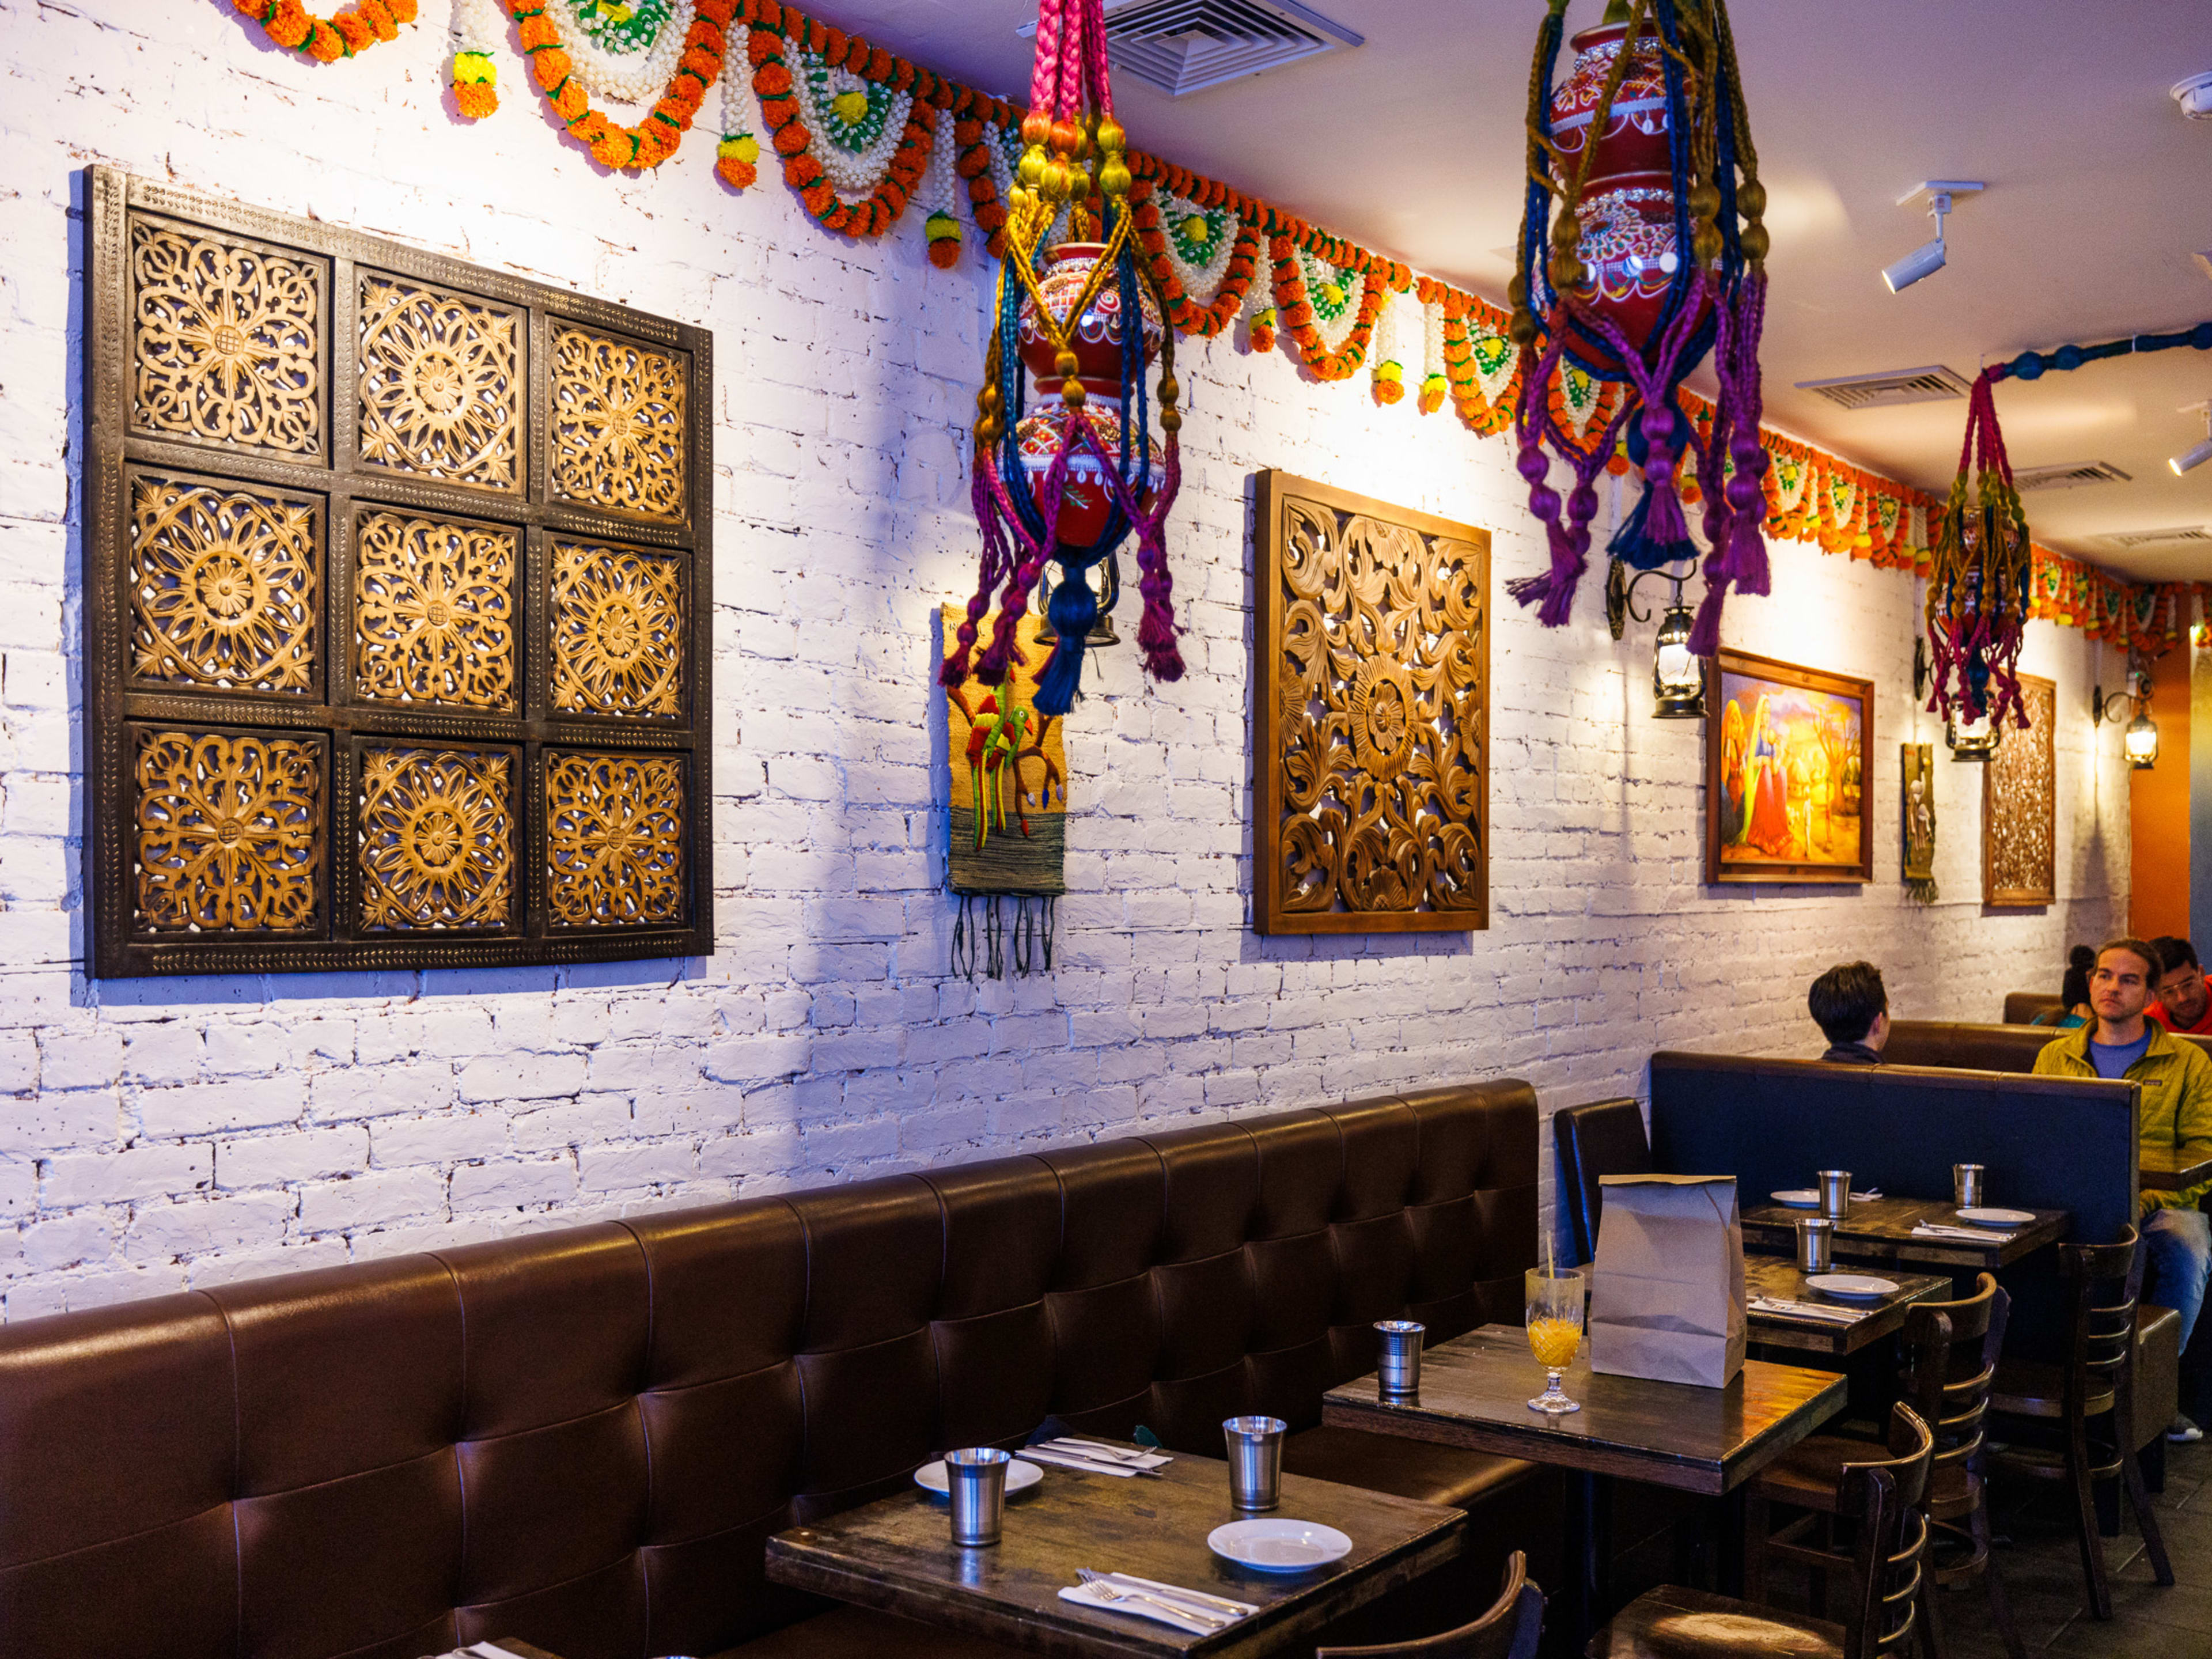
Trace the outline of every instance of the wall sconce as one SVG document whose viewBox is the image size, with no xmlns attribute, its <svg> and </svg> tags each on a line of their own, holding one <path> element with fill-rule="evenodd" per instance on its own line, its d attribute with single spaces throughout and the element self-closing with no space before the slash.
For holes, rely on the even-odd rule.
<svg viewBox="0 0 2212 1659">
<path fill-rule="evenodd" d="M 1999 725 L 1986 708 L 1978 715 L 1962 721 L 1955 713 L 1946 719 L 1945 739 L 1955 762 L 1988 762 L 1997 750 L 2001 734 Z"/>
<path fill-rule="evenodd" d="M 1606 593 L 1608 628 L 1616 641 L 1623 636 L 1626 621 L 1649 622 L 1650 612 L 1636 608 L 1634 590 L 1645 579 L 1654 577 L 1671 583 L 1670 604 L 1660 618 L 1654 642 L 1654 719 L 1692 719 L 1704 716 L 1704 665 L 1690 652 L 1688 642 L 1695 617 L 1682 600 L 1684 578 L 1656 568 L 1627 578 L 1623 562 L 1615 557 L 1608 569 Z"/>
<path fill-rule="evenodd" d="M 2159 730 L 2149 714 L 2150 694 L 2148 674 L 2138 669 L 2130 668 L 2126 689 L 2107 697 L 2100 685 L 2093 692 L 2093 721 L 2100 726 L 2107 719 L 2118 720 L 2124 706 L 2131 706 L 2136 712 L 2124 732 L 2124 752 L 2134 769 L 2150 769 L 2154 766 L 2159 749 Z"/>
</svg>

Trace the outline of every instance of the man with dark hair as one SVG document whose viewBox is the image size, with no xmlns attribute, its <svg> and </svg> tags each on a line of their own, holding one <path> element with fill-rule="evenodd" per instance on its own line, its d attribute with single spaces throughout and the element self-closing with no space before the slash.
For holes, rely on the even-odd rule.
<svg viewBox="0 0 2212 1659">
<path fill-rule="evenodd" d="M 2197 1035 L 2212 1034 L 2212 990 L 2190 940 L 2176 936 L 2162 936 L 2150 942 L 2160 956 L 2161 973 L 2154 988 L 2157 998 L 2147 1013 L 2171 1031 Z"/>
<path fill-rule="evenodd" d="M 1830 1063 L 1865 1065 L 1878 1064 L 1890 1030 L 1886 994 L 1880 969 L 1863 961 L 1835 966 L 1815 980 L 1808 993 L 1808 1010 L 1831 1044 L 1820 1059 Z"/>
<path fill-rule="evenodd" d="M 2124 1079 L 2139 1085 L 2138 1140 L 2142 1150 L 2191 1164 L 2212 1157 L 2212 1058 L 2146 1017 L 2154 984 L 2160 979 L 2164 964 L 2157 950 L 2139 939 L 2121 937 L 2101 948 L 2088 983 L 2094 1021 L 2043 1048 L 2033 1068 L 2037 1074 Z M 2148 1274 L 2144 1299 L 2178 1310 L 2182 1347 L 2186 1351 L 2212 1279 L 2212 1220 L 2197 1206 L 2212 1186 L 2210 1181 L 2185 1191 L 2144 1191 L 2139 1194 L 2139 1214 Z M 2167 1430 L 2170 1441 L 2200 1440 L 2203 1431 L 2184 1413 Z"/>
</svg>

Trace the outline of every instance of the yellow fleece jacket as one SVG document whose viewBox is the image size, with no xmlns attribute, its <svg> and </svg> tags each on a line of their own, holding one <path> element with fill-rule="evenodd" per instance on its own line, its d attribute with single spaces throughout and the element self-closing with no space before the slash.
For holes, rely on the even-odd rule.
<svg viewBox="0 0 2212 1659">
<path fill-rule="evenodd" d="M 2212 1156 L 2212 1059 L 2193 1043 L 2179 1039 L 2155 1022 L 2148 1022 L 2152 1038 L 2147 1049 L 2128 1069 L 2124 1079 L 2139 1085 L 2138 1143 L 2142 1152 L 2193 1162 Z M 2038 1055 L 2033 1070 L 2038 1074 L 2093 1079 L 2097 1076 L 2087 1047 L 2097 1028 L 2094 1022 L 2049 1043 Z M 2196 1208 L 2212 1186 L 2208 1181 L 2185 1191 L 2147 1191 L 2141 1194 L 2140 1212 L 2160 1207 Z"/>
</svg>

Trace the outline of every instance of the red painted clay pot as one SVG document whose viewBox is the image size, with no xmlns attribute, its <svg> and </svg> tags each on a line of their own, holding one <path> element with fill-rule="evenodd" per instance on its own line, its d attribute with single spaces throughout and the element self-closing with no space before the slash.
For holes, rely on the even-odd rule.
<svg viewBox="0 0 2212 1659">
<path fill-rule="evenodd" d="M 1629 69 L 1615 94 L 1605 130 L 1595 136 L 1597 149 L 1586 185 L 1593 194 L 1624 174 L 1671 171 L 1667 95 L 1661 48 L 1649 31 L 1639 37 Z M 1621 52 L 1628 25 L 1619 21 L 1577 33 L 1571 43 L 1577 55 L 1569 79 L 1553 92 L 1551 111 L 1553 137 L 1563 155 L 1566 172 L 1577 166 L 1585 146 L 1590 143 L 1604 85 Z"/>
<path fill-rule="evenodd" d="M 1098 383 L 1104 385 L 1107 401 L 1120 403 L 1122 368 L 1122 299 L 1119 283 L 1109 276 L 1070 331 L 1079 375 L 1097 397 Z M 1105 246 L 1094 243 L 1064 243 L 1048 252 L 1048 268 L 1037 284 L 1047 309 L 1054 321 L 1065 325 Z M 1024 294 L 1019 321 L 1019 352 L 1041 389 L 1057 380 L 1057 348 L 1038 326 L 1035 298 Z M 1145 363 L 1150 364 L 1158 356 L 1164 337 L 1164 325 L 1150 290 L 1139 283 Z"/>
</svg>

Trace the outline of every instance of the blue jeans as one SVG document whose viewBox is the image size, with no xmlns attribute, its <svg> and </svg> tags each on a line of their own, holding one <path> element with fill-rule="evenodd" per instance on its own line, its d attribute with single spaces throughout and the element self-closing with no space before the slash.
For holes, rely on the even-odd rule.
<svg viewBox="0 0 2212 1659">
<path fill-rule="evenodd" d="M 2142 1299 L 2157 1305 L 2175 1308 L 2180 1318 L 2180 1345 L 2185 1352 L 2206 1296 L 2208 1278 L 2212 1278 L 2212 1218 L 2201 1210 L 2164 1207 L 2152 1210 L 2140 1227 L 2147 1254 L 2147 1282 Z"/>
</svg>

